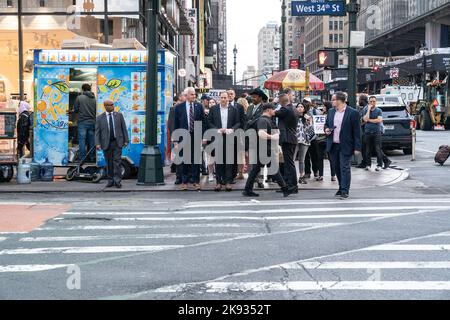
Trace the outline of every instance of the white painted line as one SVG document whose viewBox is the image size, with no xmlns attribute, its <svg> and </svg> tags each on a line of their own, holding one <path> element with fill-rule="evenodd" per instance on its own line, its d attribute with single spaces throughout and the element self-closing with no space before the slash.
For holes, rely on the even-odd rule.
<svg viewBox="0 0 450 320">
<path fill-rule="evenodd" d="M 67 212 L 62 215 L 67 216 L 134 216 L 169 215 L 184 215 L 207 214 L 263 214 L 286 213 L 312 213 L 331 212 L 329 211 L 338 212 L 372 211 L 380 211 L 415 210 L 439 210 L 450 209 L 450 205 L 446 206 L 434 206 L 425 205 L 421 206 L 392 206 L 354 207 L 328 208 L 329 207 L 313 208 L 315 207 L 307 208 L 300 208 L 290 209 L 286 208 L 282 209 L 253 210 L 249 209 L 241 210 L 203 210 L 160 212 L 145 211 L 115 212 L 110 211 L 108 212 Z"/>
<path fill-rule="evenodd" d="M 357 261 L 343 262 L 345 261 L 337 262 L 322 262 L 313 261 L 309 262 L 304 262 L 292 263 L 280 265 L 280 268 L 292 270 L 299 269 L 312 269 L 316 270 L 325 269 L 329 270 L 330 269 L 450 269 L 450 261 L 401 261 L 397 262 L 389 261 Z"/>
<path fill-rule="evenodd" d="M 60 264 L 62 265 L 16 265 L 0 266 L 0 273 L 4 273 L 23 272 L 33 272 L 44 271 L 62 268 L 66 268 L 71 265 L 66 265 Z"/>
<path fill-rule="evenodd" d="M 432 151 L 420 148 L 416 148 L 417 152 L 418 151 L 424 152 L 432 154 L 436 154 L 436 151 Z"/>
<path fill-rule="evenodd" d="M 26 234 L 29 232 L 0 232 L 0 235 L 9 235 L 22 234 Z"/>
<path fill-rule="evenodd" d="M 409 215 L 413 213 L 406 213 L 402 214 L 394 213 L 380 213 L 378 214 L 352 214 L 330 215 L 317 215 L 285 216 L 252 217 L 238 216 L 214 216 L 192 217 L 162 217 L 140 218 L 112 218 L 113 221 L 171 221 L 175 222 L 180 221 L 192 221 L 203 220 L 207 221 L 222 220 L 231 220 L 254 221 L 263 221 L 268 220 L 272 221 L 281 220 L 314 219 L 332 219 L 361 218 L 384 217 L 396 217 L 400 216 Z M 67 220 L 64 218 L 56 218 L 52 220 Z M 414 212 L 415 215 L 418 212 Z"/>
<path fill-rule="evenodd" d="M 343 225 L 343 223 L 281 223 L 277 226 L 284 227 L 330 227 Z"/>
<path fill-rule="evenodd" d="M 17 255 L 40 254 L 83 254 L 106 253 L 133 252 L 155 252 L 165 250 L 179 248 L 183 246 L 171 246 L 110 246 L 88 247 L 58 247 L 44 248 L 22 249 L 9 249 L 0 251 L 0 255 Z"/>
<path fill-rule="evenodd" d="M 197 293 L 219 293 L 242 292 L 258 292 L 281 291 L 308 291 L 335 290 L 357 290 L 384 291 L 419 291 L 423 290 L 446 291 L 450 290 L 450 281 L 358 281 L 327 281 L 323 282 L 303 281 L 291 281 L 286 283 L 270 282 L 213 282 L 207 283 L 199 289 L 195 290 Z M 152 291 L 156 293 L 177 293 L 187 289 L 194 290 L 194 287 L 189 285 L 178 285 L 160 288 Z"/>
<path fill-rule="evenodd" d="M 0 237 L 0 242 L 3 241 L 4 241 L 8 238 L 4 237 Z"/>
<path fill-rule="evenodd" d="M 220 237 L 230 237 L 251 236 L 255 236 L 260 235 L 255 233 L 214 233 L 210 234 L 207 233 L 203 234 L 166 234 L 134 235 L 123 235 L 101 236 L 82 236 L 60 237 L 35 237 L 23 238 L 18 241 L 25 242 L 45 242 L 78 241 L 89 241 L 112 240 L 142 239 L 166 239 L 189 238 L 197 238 Z"/>
<path fill-rule="evenodd" d="M 450 245 L 446 244 L 386 244 L 388 245 L 384 245 L 376 246 L 364 249 L 361 251 L 439 251 L 446 250 L 444 251 L 450 250 Z"/>
<path fill-rule="evenodd" d="M 86 226 L 64 227 L 45 227 L 36 229 L 35 231 L 46 231 L 65 230 L 63 231 L 72 230 L 123 230 L 146 229 L 151 229 L 174 228 L 178 228 L 182 227 L 191 228 L 215 228 L 213 227 L 222 228 L 240 228 L 244 226 L 236 223 L 230 223 L 228 224 L 196 224 L 176 225 L 170 224 L 172 225 L 127 225 L 105 226 L 96 225 L 90 226 Z M 260 227 L 256 224 L 252 225 L 248 224 L 244 227 Z"/>
<path fill-rule="evenodd" d="M 450 203 L 450 199 L 428 198 L 424 199 L 422 198 L 418 199 L 351 199 L 344 202 L 339 200 L 296 200 L 274 201 L 261 201 L 257 203 L 250 201 L 214 201 L 192 202 L 182 207 L 187 209 L 194 208 L 226 207 L 236 207 L 243 206 L 241 207 L 254 206 L 278 206 L 283 205 L 283 206 L 316 205 L 322 205 L 320 206 L 340 204 L 342 205 L 349 204 L 365 204 L 392 203 L 396 204 L 403 203 L 423 203 L 426 201 L 430 201 L 437 200 L 441 203 Z"/>
</svg>

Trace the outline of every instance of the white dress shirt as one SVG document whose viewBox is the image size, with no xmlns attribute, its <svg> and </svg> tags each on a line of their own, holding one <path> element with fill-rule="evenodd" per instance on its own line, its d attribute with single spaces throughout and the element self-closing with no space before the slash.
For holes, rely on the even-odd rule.
<svg viewBox="0 0 450 320">
<path fill-rule="evenodd" d="M 228 114 L 229 110 L 227 105 L 226 107 L 221 106 L 220 109 L 221 117 L 222 129 L 227 129 L 228 123 Z"/>
</svg>

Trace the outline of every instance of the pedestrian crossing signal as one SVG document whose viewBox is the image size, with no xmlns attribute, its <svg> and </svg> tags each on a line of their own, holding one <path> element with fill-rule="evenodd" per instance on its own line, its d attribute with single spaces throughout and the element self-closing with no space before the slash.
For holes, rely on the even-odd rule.
<svg viewBox="0 0 450 320">
<path fill-rule="evenodd" d="M 319 50 L 318 53 L 318 67 L 320 68 L 331 69 L 338 68 L 338 55 L 337 50 L 332 50 L 326 49 L 328 50 Z"/>
</svg>

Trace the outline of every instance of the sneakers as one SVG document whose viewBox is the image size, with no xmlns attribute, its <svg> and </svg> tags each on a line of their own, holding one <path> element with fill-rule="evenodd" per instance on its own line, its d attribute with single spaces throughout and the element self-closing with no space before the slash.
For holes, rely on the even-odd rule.
<svg viewBox="0 0 450 320">
<path fill-rule="evenodd" d="M 365 170 L 368 171 L 370 171 L 371 167 L 367 166 L 366 166 Z"/>
<path fill-rule="evenodd" d="M 349 194 L 345 192 L 341 192 L 340 200 L 341 198 L 341 200 L 345 200 L 349 198 Z"/>
<path fill-rule="evenodd" d="M 335 195 L 335 197 L 340 197 L 342 194 L 343 193 L 339 190 Z"/>
<path fill-rule="evenodd" d="M 208 182 L 214 182 L 215 179 L 213 174 L 210 174 L 208 178 Z"/>
<path fill-rule="evenodd" d="M 378 172 L 379 172 L 383 170 L 384 169 L 380 166 L 376 166 L 378 167 L 374 170 Z"/>
<path fill-rule="evenodd" d="M 245 197 L 259 197 L 259 194 L 254 193 L 256 192 L 246 190 L 242 192 L 242 195 Z"/>
<path fill-rule="evenodd" d="M 324 177 L 322 176 L 318 177 L 316 179 L 317 182 L 323 182 L 324 181 Z"/>
<path fill-rule="evenodd" d="M 331 181 L 333 182 L 337 181 L 337 180 L 336 176 L 332 176 L 334 177 L 331 177 Z"/>
<path fill-rule="evenodd" d="M 304 177 L 300 177 L 299 182 L 299 184 L 304 185 L 308 184 L 307 183 L 306 178 Z"/>
</svg>

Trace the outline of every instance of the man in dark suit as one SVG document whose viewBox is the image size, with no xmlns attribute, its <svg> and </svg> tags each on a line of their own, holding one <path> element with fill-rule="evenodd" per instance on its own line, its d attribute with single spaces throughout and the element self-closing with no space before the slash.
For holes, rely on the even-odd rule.
<svg viewBox="0 0 450 320">
<path fill-rule="evenodd" d="M 297 173 L 294 160 L 295 152 L 298 142 L 297 136 L 298 116 L 294 108 L 290 102 L 290 97 L 285 93 L 279 96 L 279 101 L 281 108 L 277 111 L 275 115 L 279 120 L 278 124 L 280 133 L 280 138 L 279 142 L 282 148 L 284 163 L 284 178 L 289 188 L 294 189 L 298 193 L 297 182 Z"/>
<path fill-rule="evenodd" d="M 219 192 L 225 187 L 227 191 L 232 191 L 231 185 L 234 178 L 234 174 L 235 158 L 231 164 L 227 160 L 227 146 L 229 151 L 234 150 L 235 141 L 227 141 L 227 136 L 233 133 L 241 127 L 240 120 L 240 114 L 237 108 L 230 105 L 228 99 L 228 95 L 225 91 L 220 94 L 220 104 L 213 107 L 210 111 L 208 118 L 208 129 L 217 129 L 222 136 L 223 142 L 223 150 L 216 150 L 215 158 L 216 162 L 216 173 L 217 185 L 215 190 Z"/>
<path fill-rule="evenodd" d="M 339 190 L 335 196 L 346 200 L 349 196 L 351 180 L 351 163 L 353 155 L 359 155 L 361 152 L 361 139 L 360 116 L 357 110 L 346 105 L 346 95 L 342 92 L 338 92 L 333 95 L 332 101 L 334 109 L 331 109 L 327 117 L 325 128 L 325 132 L 327 136 L 327 150 L 331 155 L 331 159 L 335 168 L 337 177 L 339 182 Z"/>
<path fill-rule="evenodd" d="M 203 106 L 196 101 L 196 93 L 194 88 L 187 88 L 185 91 L 187 101 L 176 106 L 174 112 L 174 131 L 181 129 L 187 130 L 189 132 L 191 141 L 191 150 L 185 150 L 179 155 L 183 158 L 182 169 L 182 179 L 181 190 L 188 190 L 188 184 L 191 177 L 194 189 L 198 191 L 201 191 L 200 180 L 201 154 L 202 154 L 201 147 L 202 147 L 201 143 L 197 144 L 194 138 L 195 130 L 195 123 L 199 121 L 202 130 L 201 137 L 203 137 L 203 135 L 206 130 L 206 124 Z M 196 163 L 194 155 L 196 154 L 200 154 L 200 163 Z M 175 148 L 178 148 L 178 143 L 183 140 L 173 140 Z"/>
<path fill-rule="evenodd" d="M 235 101 L 236 97 L 236 92 L 232 89 L 227 90 L 227 91 L 229 102 L 230 105 L 238 110 L 239 114 L 240 121 L 240 125 L 239 129 L 245 129 L 245 125 L 247 121 L 247 117 L 246 112 L 244 106 L 243 106 Z M 238 166 L 238 149 L 236 145 L 235 152 L 235 164 L 233 168 L 233 179 L 237 177 L 237 179 L 242 180 L 244 179 L 243 173 L 244 169 L 244 164 L 239 164 Z M 243 143 L 243 141 L 238 141 L 238 143 Z"/>
<path fill-rule="evenodd" d="M 174 130 L 175 124 L 174 120 L 175 106 L 181 103 L 185 103 L 186 99 L 185 93 L 184 92 L 174 98 L 174 102 L 172 107 L 170 108 L 169 113 L 167 124 L 168 132 L 170 136 L 170 140 Z M 171 172 L 176 174 L 175 186 L 176 185 L 180 185 L 182 182 L 182 167 L 178 166 L 174 163 L 172 163 L 171 168 Z M 173 149 L 170 151 L 173 152 Z"/>
<path fill-rule="evenodd" d="M 120 189 L 122 187 L 121 182 L 122 178 L 121 174 L 122 148 L 127 146 L 129 143 L 129 137 L 128 132 L 124 118 L 122 114 L 114 111 L 114 102 L 110 100 L 103 101 L 106 112 L 97 117 L 96 122 L 95 138 L 97 151 L 103 150 L 107 166 L 107 170 L 109 181 L 107 185 L 108 188 L 115 186 Z"/>
</svg>

